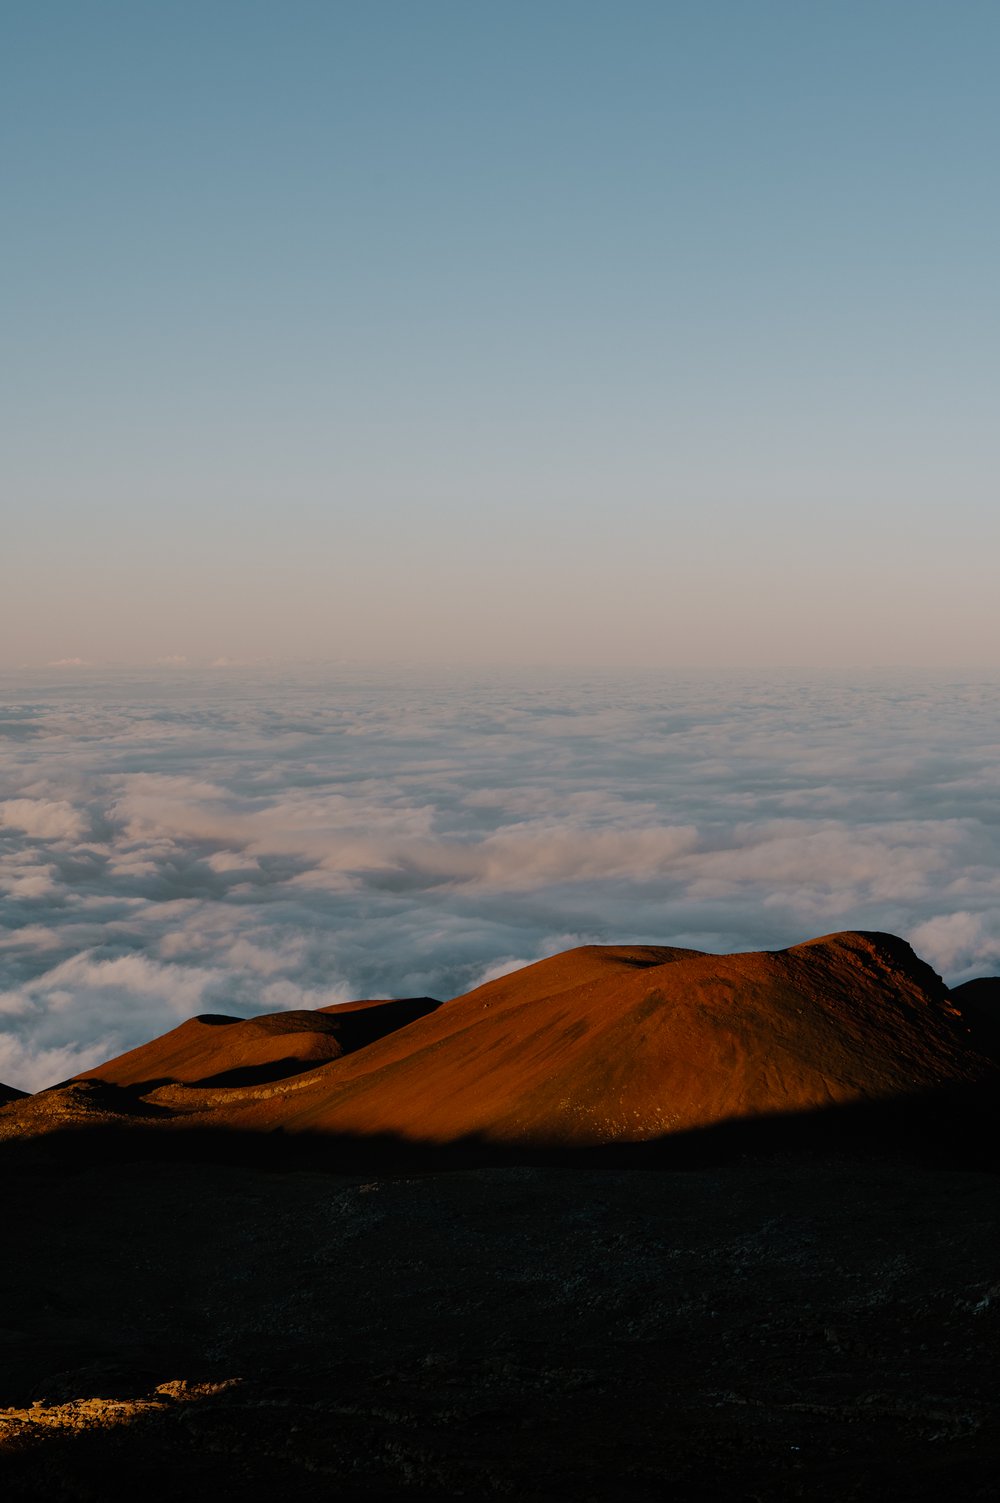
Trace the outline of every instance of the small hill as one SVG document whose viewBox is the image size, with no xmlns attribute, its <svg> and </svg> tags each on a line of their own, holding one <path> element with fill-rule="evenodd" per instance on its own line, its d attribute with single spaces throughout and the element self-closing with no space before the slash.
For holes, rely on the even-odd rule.
<svg viewBox="0 0 1000 1503">
<path fill-rule="evenodd" d="M 0 1105 L 23 1098 L 27 1093 L 10 1086 L 0 1083 Z"/>
<path fill-rule="evenodd" d="M 205 1014 L 190 1019 L 169 1032 L 110 1061 L 73 1078 L 129 1088 L 140 1094 L 165 1084 L 176 1083 L 205 1087 L 244 1086 L 279 1080 L 361 1049 L 440 1005 L 430 997 L 349 1003 L 317 1010 L 293 1010 L 244 1019 L 226 1015 Z"/>
</svg>

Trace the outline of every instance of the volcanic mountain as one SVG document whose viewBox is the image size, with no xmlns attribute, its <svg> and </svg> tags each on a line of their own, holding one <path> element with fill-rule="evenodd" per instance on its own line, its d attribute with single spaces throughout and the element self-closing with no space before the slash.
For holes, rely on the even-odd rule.
<svg viewBox="0 0 1000 1503">
<path fill-rule="evenodd" d="M 151 1127 L 223 1128 L 235 1133 L 322 1136 L 440 1146 L 463 1142 L 503 1148 L 571 1149 L 642 1143 L 725 1124 L 767 1119 L 793 1121 L 830 1109 L 958 1096 L 979 1101 L 999 1074 L 977 1025 L 974 1029 L 941 980 L 902 940 L 882 933 L 849 931 L 778 951 L 721 956 L 655 946 L 585 946 L 533 964 L 436 1007 L 429 999 L 285 1013 L 248 1020 L 202 1017 L 87 1073 L 72 1112 L 107 1110 L 118 1086 L 119 1110 L 143 1110 Z M 27 1103 L 4 1110 L 8 1131 L 19 1113 L 38 1119 Z"/>
</svg>

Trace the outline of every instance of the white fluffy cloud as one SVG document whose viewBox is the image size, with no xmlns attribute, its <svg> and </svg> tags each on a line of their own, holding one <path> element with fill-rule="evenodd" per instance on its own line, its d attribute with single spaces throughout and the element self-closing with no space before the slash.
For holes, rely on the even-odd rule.
<svg viewBox="0 0 1000 1503">
<path fill-rule="evenodd" d="M 163 675 L 150 681 L 103 681 L 87 672 L 35 696 L 20 682 L 0 714 L 0 1080 L 34 1087 L 74 1072 L 203 1010 L 243 1013 L 324 1004 L 367 995 L 455 994 L 482 979 L 575 943 L 638 940 L 726 950 L 779 946 L 839 927 L 883 927 L 902 933 L 952 981 L 1000 967 L 1000 845 L 995 802 L 1000 773 L 996 685 L 898 682 L 538 678 L 530 683 L 367 682 L 342 671 L 339 679 Z"/>
<path fill-rule="evenodd" d="M 0 801 L 0 828 L 5 827 L 42 840 L 75 841 L 83 839 L 89 827 L 86 815 L 67 801 L 23 797 Z"/>
<path fill-rule="evenodd" d="M 957 910 L 948 913 L 938 914 L 913 928 L 909 936 L 912 944 L 929 962 L 943 972 L 950 972 L 966 963 L 970 956 L 975 957 L 975 967 L 1000 965 L 1000 914 L 995 910 L 988 912 L 971 912 Z"/>
</svg>

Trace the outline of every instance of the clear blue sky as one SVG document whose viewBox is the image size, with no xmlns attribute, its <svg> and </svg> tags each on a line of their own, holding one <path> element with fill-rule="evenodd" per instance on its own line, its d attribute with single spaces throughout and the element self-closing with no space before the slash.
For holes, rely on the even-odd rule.
<svg viewBox="0 0 1000 1503">
<path fill-rule="evenodd" d="M 2 16 L 4 387 L 8 513 L 1 651 L 3 663 L 228 655 L 647 663 L 988 663 L 995 655 L 1000 267 L 1000 6 L 990 1 L 619 0 L 355 0 L 7 1 Z"/>
</svg>

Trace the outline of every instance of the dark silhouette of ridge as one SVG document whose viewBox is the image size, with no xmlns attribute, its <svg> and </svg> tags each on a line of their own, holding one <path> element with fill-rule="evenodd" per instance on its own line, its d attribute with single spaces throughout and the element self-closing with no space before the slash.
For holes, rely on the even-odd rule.
<svg viewBox="0 0 1000 1503">
<path fill-rule="evenodd" d="M 1000 1063 L 1000 977 L 986 977 L 970 980 L 951 989 L 951 996 L 965 1019 L 972 1042 L 983 1052 Z"/>
<path fill-rule="evenodd" d="M 0 1082 L 0 1105 L 19 1099 L 24 1097 L 27 1093 L 16 1088 L 8 1086 Z"/>
<path fill-rule="evenodd" d="M 335 1025 L 344 1053 L 353 1053 L 435 1011 L 443 1005 L 438 999 L 422 996 L 379 1000 L 364 1000 L 341 1004 L 333 1004 L 316 1010 L 319 1015 L 328 1018 Z"/>
</svg>

